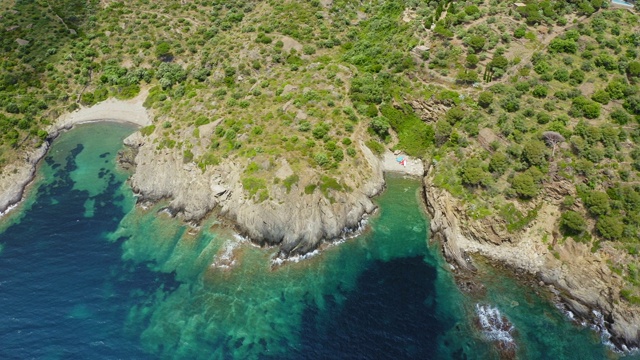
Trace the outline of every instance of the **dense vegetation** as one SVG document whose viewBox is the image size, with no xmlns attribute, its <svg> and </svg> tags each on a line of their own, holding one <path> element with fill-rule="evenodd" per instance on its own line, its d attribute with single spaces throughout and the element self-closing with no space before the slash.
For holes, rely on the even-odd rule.
<svg viewBox="0 0 640 360">
<path fill-rule="evenodd" d="M 550 189 L 569 188 L 557 226 L 560 235 L 591 244 L 593 251 L 617 251 L 624 256 L 610 266 L 630 280 L 625 295 L 630 302 L 639 300 L 640 275 L 634 266 L 640 249 L 640 130 L 637 125 L 640 118 L 640 31 L 637 14 L 625 9 L 610 9 L 604 0 L 526 1 L 522 8 L 503 1 L 424 1 L 398 0 L 363 2 L 353 0 L 317 1 L 145 1 L 16 1 L 0 3 L 2 55 L 0 59 L 0 161 L 5 164 L 26 148 L 37 146 L 47 135 L 44 129 L 62 113 L 113 97 L 132 98 L 143 89 L 150 92 L 144 105 L 153 110 L 155 124 L 142 130 L 161 151 L 176 151 L 203 170 L 230 159 L 246 166 L 242 184 L 253 201 L 268 201 L 271 186 L 283 186 L 289 194 L 295 187 L 303 195 L 318 191 L 333 201 L 337 193 L 352 190 L 367 175 L 358 141 L 362 140 L 376 154 L 393 147 L 438 163 L 437 184 L 468 203 L 473 218 L 498 217 L 515 233 L 537 218 L 540 202 Z M 287 159 L 295 174 L 274 183 L 272 163 L 281 158 Z"/>
</svg>

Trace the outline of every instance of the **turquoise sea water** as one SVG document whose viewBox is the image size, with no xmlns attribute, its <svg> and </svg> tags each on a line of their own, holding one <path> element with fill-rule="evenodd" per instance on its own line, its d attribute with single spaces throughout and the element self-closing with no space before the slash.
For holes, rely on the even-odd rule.
<svg viewBox="0 0 640 360">
<path fill-rule="evenodd" d="M 121 124 L 105 123 L 80 126 L 57 139 L 24 203 L 1 221 L 0 245 L 0 359 L 106 359 L 127 358 L 146 359 L 306 358 L 391 359 L 492 359 L 506 353 L 525 359 L 591 359 L 616 358 L 592 331 L 576 326 L 535 292 L 496 270 L 481 278 L 487 289 L 485 296 L 473 298 L 460 292 L 436 247 L 427 243 L 428 222 L 420 208 L 417 181 L 391 177 L 386 192 L 377 200 L 381 210 L 370 219 L 367 232 L 297 262 L 274 263 L 275 249 L 260 249 L 222 228 L 213 219 L 196 229 L 185 225 L 162 211 L 163 203 L 147 209 L 134 208 L 134 198 L 124 181 L 128 175 L 117 170 L 114 159 L 122 140 L 135 129 Z M 512 322 L 514 329 L 482 331 L 478 314 L 498 314 Z M 495 339 L 506 336 L 515 342 L 507 345 Z"/>
</svg>

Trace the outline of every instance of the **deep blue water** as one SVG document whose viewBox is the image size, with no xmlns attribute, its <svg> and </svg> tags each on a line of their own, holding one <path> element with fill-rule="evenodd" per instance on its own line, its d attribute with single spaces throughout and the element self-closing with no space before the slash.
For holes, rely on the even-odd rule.
<svg viewBox="0 0 640 360">
<path fill-rule="evenodd" d="M 518 357 L 526 359 L 599 359 L 611 356 L 596 334 L 572 324 L 555 308 L 513 280 L 495 274 L 484 299 L 471 299 L 459 292 L 436 247 L 427 246 L 428 223 L 419 206 L 417 181 L 394 178 L 389 179 L 387 192 L 378 200 L 381 212 L 370 220 L 371 231 L 301 262 L 272 266 L 273 249 L 259 249 L 219 228 L 213 220 L 196 231 L 158 211 L 162 205 L 146 210 L 134 209 L 134 199 L 124 181 L 128 175 L 116 169 L 114 160 L 123 138 L 135 129 L 123 125 L 105 123 L 81 126 L 57 139 L 24 203 L 2 221 L 0 237 L 0 359 L 86 359 L 225 358 L 472 359 L 498 358 L 498 352 L 477 328 L 475 305 L 479 301 L 498 308 L 514 323 Z M 223 267 L 224 259 L 234 259 L 230 268 Z"/>
</svg>

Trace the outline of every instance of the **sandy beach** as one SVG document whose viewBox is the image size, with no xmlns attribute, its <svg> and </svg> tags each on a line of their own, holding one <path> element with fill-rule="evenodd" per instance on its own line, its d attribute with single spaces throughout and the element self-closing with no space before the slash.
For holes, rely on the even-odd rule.
<svg viewBox="0 0 640 360">
<path fill-rule="evenodd" d="M 74 112 L 61 115 L 47 131 L 51 134 L 62 129 L 68 129 L 77 124 L 99 121 L 115 121 L 132 123 L 142 127 L 151 124 L 151 119 L 143 105 L 145 100 L 148 95 L 148 89 L 142 89 L 138 95 L 134 98 L 129 100 L 118 100 L 114 98 L 109 99 L 90 107 L 82 107 Z"/>
</svg>

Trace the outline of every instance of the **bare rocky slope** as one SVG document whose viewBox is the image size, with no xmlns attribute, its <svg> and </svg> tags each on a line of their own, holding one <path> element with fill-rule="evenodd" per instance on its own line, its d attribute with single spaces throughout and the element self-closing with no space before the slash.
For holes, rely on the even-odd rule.
<svg viewBox="0 0 640 360">
<path fill-rule="evenodd" d="M 539 198 L 540 216 L 526 229 L 513 233 L 507 231 L 503 220 L 496 216 L 491 216 L 478 220 L 469 217 L 464 204 L 446 191 L 434 185 L 435 165 L 431 165 L 423 179 L 425 199 L 431 222 L 432 237 L 442 243 L 445 256 L 460 271 L 476 271 L 468 254 L 477 253 L 491 260 L 531 274 L 549 286 L 567 308 L 579 318 L 597 326 L 611 334 L 611 341 L 622 349 L 640 346 L 640 309 L 620 299 L 620 289 L 624 286 L 623 279 L 607 267 L 607 251 L 592 252 L 587 245 L 568 239 L 563 242 L 549 239 L 550 245 L 539 235 L 546 230 L 551 233 L 560 213 L 559 207 L 563 197 L 571 190 L 570 184 L 554 183 L 546 188 L 544 195 Z"/>
</svg>

